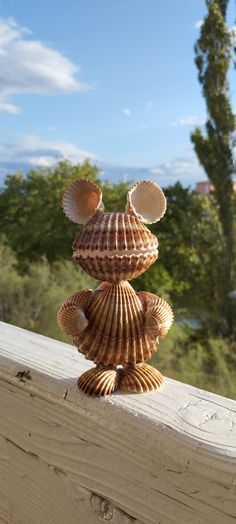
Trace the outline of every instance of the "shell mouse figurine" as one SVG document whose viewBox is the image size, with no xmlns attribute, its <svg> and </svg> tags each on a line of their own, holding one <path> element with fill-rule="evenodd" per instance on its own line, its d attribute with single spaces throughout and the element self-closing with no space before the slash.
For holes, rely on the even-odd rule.
<svg viewBox="0 0 236 524">
<path fill-rule="evenodd" d="M 166 210 L 166 200 L 163 192 L 157 184 L 151 181 L 141 181 L 128 190 L 126 212 L 104 212 L 101 189 L 92 180 L 80 179 L 72 182 L 64 192 L 62 204 L 65 213 L 70 220 L 84 226 L 73 243 L 73 258 L 88 274 L 102 283 L 94 290 L 86 289 L 75 293 L 64 302 L 58 311 L 58 324 L 67 334 L 72 336 L 74 343 L 85 358 L 94 362 L 96 366 L 83 373 L 78 380 L 78 388 L 87 394 L 102 396 L 111 394 L 115 391 L 130 392 L 145 392 L 161 388 L 164 381 L 163 375 L 156 369 L 144 362 L 156 350 L 159 338 L 166 335 L 173 321 L 173 312 L 165 300 L 149 292 L 144 291 L 136 292 L 128 282 L 144 272 L 155 262 L 158 256 L 158 240 L 145 225 L 157 222 L 162 218 Z"/>
</svg>

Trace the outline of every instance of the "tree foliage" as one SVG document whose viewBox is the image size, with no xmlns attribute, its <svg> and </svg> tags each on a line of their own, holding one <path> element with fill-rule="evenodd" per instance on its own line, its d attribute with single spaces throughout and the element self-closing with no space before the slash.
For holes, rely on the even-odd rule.
<svg viewBox="0 0 236 524">
<path fill-rule="evenodd" d="M 95 281 L 83 272 L 79 267 L 75 267 L 71 262 L 56 262 L 53 264 L 49 264 L 46 259 L 37 262 L 31 263 L 26 273 L 22 274 L 17 270 L 17 258 L 11 249 L 7 244 L 6 239 L 2 236 L 0 240 L 0 263 L 1 267 L 0 278 L 0 320 L 55 338 L 66 340 L 66 338 L 58 328 L 56 320 L 58 308 L 68 295 L 80 289 L 94 287 Z"/>
<path fill-rule="evenodd" d="M 233 149 L 235 126 L 235 116 L 232 111 L 229 96 L 229 87 L 227 79 L 227 74 L 231 61 L 231 54 L 232 44 L 231 33 L 228 29 L 225 20 L 228 0 L 206 0 L 208 13 L 201 28 L 200 36 L 195 46 L 195 60 L 199 73 L 198 77 L 201 84 L 207 108 L 207 118 L 205 135 L 199 127 L 192 133 L 191 137 L 197 156 L 214 188 L 214 199 L 216 203 L 222 231 L 220 241 L 221 247 L 221 270 L 219 274 L 218 285 L 221 297 L 218 314 L 221 319 L 221 333 L 233 333 L 235 322 L 235 311 L 227 296 L 233 288 L 233 263 L 235 244 L 233 233 L 233 195 L 232 176 L 234 172 L 234 164 Z"/>
<path fill-rule="evenodd" d="M 96 181 L 99 170 L 86 161 L 81 165 L 72 166 L 69 162 L 62 161 L 53 169 L 42 169 L 30 171 L 27 177 L 20 173 L 6 177 L 3 189 L 0 194 L 1 231 L 7 236 L 9 244 L 16 254 L 19 262 L 23 264 L 27 261 L 37 261 L 44 255 L 50 263 L 63 257 L 67 258 L 71 257 L 71 245 L 78 228 L 66 218 L 62 210 L 61 203 L 63 191 L 71 181 L 77 178 L 89 178 Z"/>
</svg>

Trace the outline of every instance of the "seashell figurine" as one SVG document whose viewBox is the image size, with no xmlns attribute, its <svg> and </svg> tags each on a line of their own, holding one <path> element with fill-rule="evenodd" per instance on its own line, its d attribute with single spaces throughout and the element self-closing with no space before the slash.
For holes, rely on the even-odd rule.
<svg viewBox="0 0 236 524">
<path fill-rule="evenodd" d="M 67 334 L 72 336 L 74 343 L 85 358 L 94 362 L 96 366 L 82 374 L 78 381 L 79 389 L 90 395 L 104 396 L 118 390 L 124 392 L 145 392 L 161 388 L 164 381 L 162 374 L 156 369 L 144 363 L 156 349 L 160 337 L 165 337 L 173 321 L 173 312 L 165 300 L 149 292 L 136 292 L 128 282 L 144 272 L 155 262 L 158 256 L 158 241 L 145 225 L 157 222 L 162 218 L 166 210 L 166 199 L 160 187 L 152 181 L 142 181 L 134 185 L 128 192 L 125 212 L 105 213 L 100 189 L 95 183 L 86 179 L 74 180 L 64 192 L 62 205 L 65 213 L 70 220 L 84 226 L 73 243 L 73 258 L 87 273 L 102 282 L 95 290 L 89 289 L 76 292 L 63 303 L 58 312 L 58 324 Z"/>
</svg>

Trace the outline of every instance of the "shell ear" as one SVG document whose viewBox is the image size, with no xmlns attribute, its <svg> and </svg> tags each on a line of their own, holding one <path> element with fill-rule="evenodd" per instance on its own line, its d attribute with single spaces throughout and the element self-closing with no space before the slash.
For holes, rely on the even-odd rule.
<svg viewBox="0 0 236 524">
<path fill-rule="evenodd" d="M 165 196 L 161 188 L 155 183 L 151 181 L 146 181 L 144 180 L 134 185 L 128 192 L 127 199 L 126 212 L 134 215 L 138 217 L 143 223 L 150 224 L 154 223 L 160 220 L 165 214 L 167 205 Z"/>
<path fill-rule="evenodd" d="M 86 224 L 92 216 L 98 209 L 103 211 L 104 207 L 102 200 L 102 193 L 99 187 L 93 182 L 89 180 L 85 179 L 80 179 L 72 182 L 67 188 L 64 193 L 62 201 L 62 205 L 64 212 L 69 219 L 73 222 L 80 224 Z"/>
</svg>

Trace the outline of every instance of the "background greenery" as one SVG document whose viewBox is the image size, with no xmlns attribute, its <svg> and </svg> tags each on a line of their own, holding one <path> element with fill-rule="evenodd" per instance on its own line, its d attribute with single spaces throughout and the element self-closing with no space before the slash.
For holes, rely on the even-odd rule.
<svg viewBox="0 0 236 524">
<path fill-rule="evenodd" d="M 151 228 L 158 237 L 160 252 L 159 259 L 148 271 L 131 283 L 138 290 L 149 290 L 167 299 L 172 306 L 175 314 L 175 323 L 166 339 L 162 340 L 151 362 L 168 376 L 227 396 L 236 397 L 236 350 L 235 335 L 233 331 L 226 336 L 221 320 L 221 300 L 219 283 L 223 277 L 221 259 L 223 235 L 215 196 L 205 197 L 178 183 L 165 190 L 168 201 L 168 207 L 165 217 Z M 54 169 L 32 170 L 26 178 L 20 173 L 6 177 L 0 196 L 0 265 L 0 316 L 2 320 L 60 340 L 71 342 L 57 327 L 56 318 L 58 307 L 72 292 L 87 287 L 95 287 L 97 283 L 71 261 L 71 244 L 80 227 L 72 223 L 64 216 L 61 206 L 61 198 L 64 189 L 72 179 L 81 177 L 93 179 L 102 187 L 105 210 L 124 210 L 129 183 L 111 184 L 99 181 L 99 170 L 87 161 L 83 165 L 73 166 L 66 162 L 60 162 Z M 235 303 L 228 298 L 231 309 L 235 309 Z"/>
</svg>

